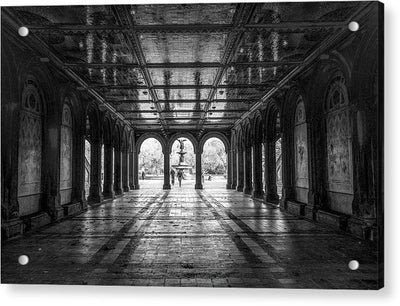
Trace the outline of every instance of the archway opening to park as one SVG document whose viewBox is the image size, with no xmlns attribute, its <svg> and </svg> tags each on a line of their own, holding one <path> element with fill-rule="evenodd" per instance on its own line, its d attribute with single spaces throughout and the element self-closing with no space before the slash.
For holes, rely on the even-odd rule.
<svg viewBox="0 0 400 306">
<path fill-rule="evenodd" d="M 218 188 L 225 188 L 227 183 L 227 170 L 228 170 L 226 149 L 224 144 L 219 138 L 215 137 L 211 137 L 204 143 L 202 155 L 202 180 L 203 188 L 207 189 Z"/>
<path fill-rule="evenodd" d="M 91 167 L 91 145 L 87 138 L 86 140 L 85 138 L 85 147 L 84 170 L 84 181 L 85 199 L 87 200 L 89 196 L 90 188 Z"/>
<path fill-rule="evenodd" d="M 170 156 L 170 180 L 172 189 L 177 188 L 188 188 L 193 189 L 195 184 L 196 158 L 193 143 L 189 139 L 184 137 L 180 137 L 174 141 L 171 147 Z"/>
<path fill-rule="evenodd" d="M 162 189 L 164 180 L 164 156 L 161 143 L 157 139 L 153 138 L 149 138 L 144 140 L 140 147 L 139 160 L 138 175 L 140 183 L 140 188 L 147 188 Z"/>
<path fill-rule="evenodd" d="M 281 140 L 281 136 L 279 136 L 277 140 L 275 142 L 275 150 L 276 170 L 276 179 L 277 193 L 279 197 L 279 200 L 282 196 L 282 153 Z"/>
</svg>

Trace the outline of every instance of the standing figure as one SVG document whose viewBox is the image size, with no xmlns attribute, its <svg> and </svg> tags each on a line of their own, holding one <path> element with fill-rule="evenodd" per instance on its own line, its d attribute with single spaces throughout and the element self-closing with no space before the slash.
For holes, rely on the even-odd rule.
<svg viewBox="0 0 400 306">
<path fill-rule="evenodd" d="M 183 172 L 182 170 L 178 170 L 177 176 L 179 183 L 179 187 L 181 187 L 181 182 L 183 178 Z"/>
<path fill-rule="evenodd" d="M 172 185 L 174 185 L 175 179 L 175 172 L 173 168 L 172 167 L 170 173 L 171 177 L 171 181 Z"/>
<path fill-rule="evenodd" d="M 142 179 L 143 181 L 145 178 L 145 173 L 143 169 L 142 171 L 142 175 L 141 173 Z"/>
</svg>

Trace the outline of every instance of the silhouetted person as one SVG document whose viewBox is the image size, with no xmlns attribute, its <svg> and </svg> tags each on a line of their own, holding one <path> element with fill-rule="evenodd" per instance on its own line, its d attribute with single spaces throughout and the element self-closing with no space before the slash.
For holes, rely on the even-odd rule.
<svg viewBox="0 0 400 306">
<path fill-rule="evenodd" d="M 142 177 L 142 180 L 146 179 L 145 178 L 145 173 L 142 169 L 142 175 L 141 173 Z"/>
<path fill-rule="evenodd" d="M 171 177 L 171 182 L 173 186 L 175 182 L 175 173 L 174 169 L 171 169 L 170 173 Z"/>
<path fill-rule="evenodd" d="M 181 187 L 181 182 L 183 178 L 183 171 L 181 170 L 179 170 L 177 174 L 177 176 L 179 183 L 179 187 Z"/>
</svg>

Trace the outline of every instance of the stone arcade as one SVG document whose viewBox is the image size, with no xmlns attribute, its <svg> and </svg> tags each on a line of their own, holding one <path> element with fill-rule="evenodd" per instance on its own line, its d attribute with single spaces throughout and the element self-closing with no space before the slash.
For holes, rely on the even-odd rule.
<svg viewBox="0 0 400 306">
<path fill-rule="evenodd" d="M 378 261 L 377 248 L 382 239 L 383 190 L 382 69 L 379 62 L 382 28 L 377 28 L 383 11 L 377 2 L 315 3 L 192 4 L 66 7 L 3 7 L 1 29 L 2 119 L 1 200 L 2 232 L 2 282 L 80 283 L 75 276 L 78 270 L 86 279 L 81 283 L 183 285 L 378 288 L 383 279 L 370 278 Z M 13 263 L 19 251 L 19 242 L 25 239 L 36 247 L 46 242 L 37 240 L 44 235 L 64 253 L 63 240 L 57 240 L 56 235 L 72 234 L 77 244 L 86 236 L 93 242 L 74 252 L 73 243 L 69 250 L 76 271 L 64 271 L 64 282 L 51 273 L 24 279 Z M 123 275 L 124 264 L 129 266 L 129 248 L 138 249 L 143 241 L 150 251 L 158 243 L 159 253 L 168 244 L 175 247 L 176 268 L 166 277 L 154 263 L 152 275 L 108 278 L 108 272 Z M 142 142 L 153 137 L 160 142 L 164 156 L 164 190 L 143 189 L 139 184 L 138 158 Z M 228 163 L 225 189 L 203 189 L 201 174 L 203 145 L 214 136 L 224 143 Z M 179 192 L 170 186 L 172 144 L 182 137 L 192 143 L 196 157 L 194 186 Z M 325 260 L 339 263 L 334 254 L 337 247 L 343 252 L 344 269 L 331 267 L 341 283 L 330 280 L 325 283 L 295 275 L 294 268 Z M 346 282 L 346 263 L 357 253 L 371 269 L 354 282 Z M 307 234 L 301 238 L 307 247 L 288 254 L 288 246 L 302 243 L 286 233 Z M 198 244 L 197 254 L 184 252 L 184 238 Z M 106 245 L 122 249 L 115 259 L 106 254 Z M 248 275 L 245 268 L 256 268 L 272 276 Z M 347 26 L 354 19 L 361 25 L 357 32 L 350 31 Z M 197 276 L 182 276 L 181 267 L 199 272 Z M 212 260 L 219 256 L 221 269 L 218 273 L 206 269 L 219 263 Z M 181 224 L 175 227 L 156 225 L 164 219 Z M 109 243 L 102 238 L 94 242 L 98 230 L 111 237 Z M 29 29 L 28 36 L 18 36 L 18 28 L 23 25 Z M 89 271 L 86 266 L 97 264 L 107 272 Z M 100 225 L 97 229 L 90 225 L 91 218 Z M 263 252 L 269 256 L 271 262 L 264 262 Z M 209 258 L 204 250 L 218 254 Z M 209 274 L 199 277 L 203 268 Z M 144 222 L 135 226 L 136 217 Z M 30 258 L 38 251 L 32 248 Z M 185 235 L 177 230 L 185 227 Z M 224 267 L 231 259 L 234 264 Z"/>
</svg>

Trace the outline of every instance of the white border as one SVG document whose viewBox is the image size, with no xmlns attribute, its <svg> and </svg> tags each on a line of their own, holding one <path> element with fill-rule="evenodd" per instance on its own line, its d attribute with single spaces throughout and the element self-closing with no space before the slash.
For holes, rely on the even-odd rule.
<svg viewBox="0 0 400 306">
<path fill-rule="evenodd" d="M 234 306 L 251 305 L 277 305 L 281 306 L 290 305 L 324 306 L 335 305 L 400 305 L 400 271 L 399 266 L 400 255 L 399 248 L 400 220 L 400 203 L 395 200 L 400 199 L 399 186 L 399 166 L 400 154 L 399 147 L 400 135 L 400 97 L 398 88 L 400 67 L 399 62 L 400 52 L 399 33 L 395 32 L 400 29 L 400 0 L 384 0 L 385 8 L 385 182 L 385 288 L 379 291 L 312 290 L 280 289 L 228 289 L 133 287 L 59 286 L 29 285 L 0 285 L 0 294 L 3 305 L 11 306 L 16 305 L 42 306 L 47 305 L 67 306 L 83 304 L 101 306 L 118 305 L 160 305 L 164 306 L 171 305 L 199 306 L 210 305 L 230 305 Z M 85 0 L 60 0 L 51 2 L 14 0 L 1 3 L 4 5 L 18 6 L 23 5 L 63 5 L 102 4 L 167 3 L 186 2 L 174 0 L 167 1 L 155 0 L 139 1 L 111 0 L 101 1 Z M 206 1 L 197 0 L 192 2 L 244 2 L 235 0 L 231 1 L 222 0 Z M 254 0 L 251 2 L 266 2 Z"/>
</svg>

